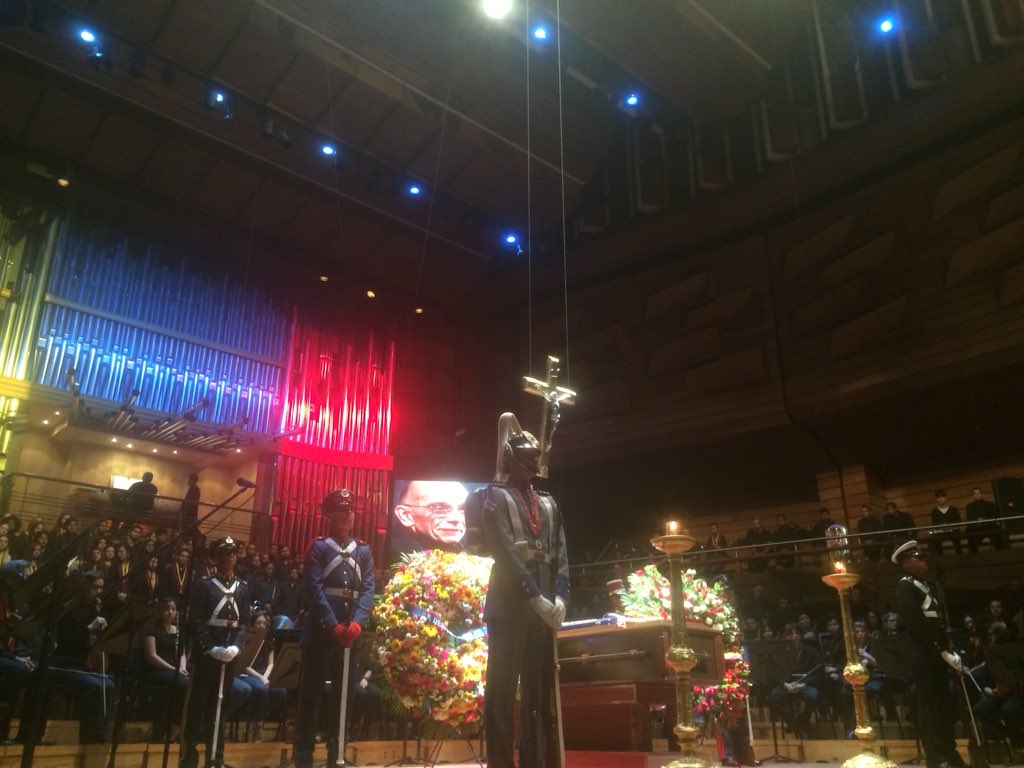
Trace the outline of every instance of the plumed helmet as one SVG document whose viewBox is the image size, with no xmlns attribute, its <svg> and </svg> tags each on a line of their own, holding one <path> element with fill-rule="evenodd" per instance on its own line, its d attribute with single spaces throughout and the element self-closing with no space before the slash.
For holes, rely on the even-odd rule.
<svg viewBox="0 0 1024 768">
<path fill-rule="evenodd" d="M 535 471 L 537 470 L 537 461 L 542 452 L 539 442 L 531 433 L 523 430 L 514 414 L 507 412 L 499 416 L 495 482 L 505 482 L 509 479 L 508 462 L 514 462 Z"/>
<path fill-rule="evenodd" d="M 354 494 L 350 490 L 342 488 L 330 491 L 323 499 L 321 503 L 321 510 L 323 514 L 329 516 L 351 512 L 355 512 L 356 507 Z"/>
</svg>

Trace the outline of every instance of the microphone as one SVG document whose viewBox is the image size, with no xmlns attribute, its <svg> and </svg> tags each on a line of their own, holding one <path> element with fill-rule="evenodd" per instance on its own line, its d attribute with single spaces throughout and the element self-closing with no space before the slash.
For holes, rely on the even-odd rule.
<svg viewBox="0 0 1024 768">
<path fill-rule="evenodd" d="M 254 482 L 242 477 L 238 477 L 236 482 L 239 487 L 250 489 L 254 489 L 257 487 Z"/>
</svg>

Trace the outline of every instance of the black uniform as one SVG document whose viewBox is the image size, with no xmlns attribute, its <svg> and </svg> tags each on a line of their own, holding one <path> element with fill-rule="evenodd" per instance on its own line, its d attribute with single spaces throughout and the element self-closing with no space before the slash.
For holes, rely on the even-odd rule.
<svg viewBox="0 0 1024 768">
<path fill-rule="evenodd" d="M 209 655 L 210 649 L 233 647 L 240 649 L 244 647 L 247 628 L 250 622 L 250 598 L 246 584 L 235 576 L 225 584 L 216 573 L 195 580 L 190 591 L 188 607 L 188 626 L 192 649 L 193 672 L 186 719 L 185 744 L 181 762 L 182 768 L 194 768 L 197 764 L 197 745 L 204 741 L 207 751 L 206 762 L 221 764 L 223 760 L 223 735 L 218 733 L 216 755 L 210 755 L 217 704 L 220 673 L 224 668 L 224 699 L 230 698 L 237 667 L 235 660 L 224 663 Z M 222 706 L 220 727 L 223 731 L 224 712 L 229 708 L 226 700 Z"/>
<path fill-rule="evenodd" d="M 929 584 L 907 574 L 897 584 L 897 601 L 899 613 L 906 627 L 904 636 L 906 659 L 910 679 L 916 690 L 916 723 L 928 768 L 936 768 L 944 762 L 954 766 L 962 766 L 963 762 L 956 750 L 954 735 L 954 705 L 949 682 L 949 669 L 940 654 L 945 648 L 945 640 L 941 622 L 942 609 L 934 589 Z"/>
<path fill-rule="evenodd" d="M 512 763 L 517 683 L 520 690 L 520 713 L 519 768 L 542 768 L 545 764 L 546 745 L 540 720 L 543 715 L 545 698 L 545 668 L 553 662 L 552 647 L 553 635 L 531 606 L 530 599 L 541 595 L 551 600 L 558 596 L 568 603 L 569 574 L 564 532 L 554 500 L 546 493 L 504 484 L 491 484 L 483 508 L 483 529 L 494 563 L 491 571 L 484 616 L 488 630 L 488 656 L 485 697 L 485 727 L 487 735 L 487 761 L 489 768 L 512 768 Z"/>
</svg>

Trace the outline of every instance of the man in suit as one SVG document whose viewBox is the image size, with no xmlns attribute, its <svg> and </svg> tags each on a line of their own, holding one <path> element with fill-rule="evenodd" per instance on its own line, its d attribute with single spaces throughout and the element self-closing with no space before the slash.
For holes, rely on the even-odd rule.
<svg viewBox="0 0 1024 768">
<path fill-rule="evenodd" d="M 897 605 L 905 626 L 906 659 L 910 681 L 916 690 L 916 722 L 928 768 L 963 768 L 964 762 L 956 750 L 954 738 L 954 703 L 951 693 L 947 664 L 944 660 L 945 640 L 941 619 L 942 609 L 935 588 L 927 582 L 928 566 L 926 554 L 920 550 L 916 541 L 908 541 L 895 550 L 891 558 L 904 575 L 897 584 Z"/>
<path fill-rule="evenodd" d="M 484 616 L 488 630 L 488 646 L 484 714 L 487 737 L 487 763 L 490 768 L 513 768 L 516 692 L 519 688 L 519 768 L 538 768 L 555 764 L 549 757 L 557 735 L 549 736 L 549 698 L 554 679 L 552 674 L 554 633 L 564 620 L 569 592 L 569 572 L 564 533 L 557 508 L 551 496 L 532 487 L 531 480 L 538 475 L 541 450 L 535 438 L 521 429 L 513 413 L 500 416 L 495 480 L 487 489 L 482 516 L 484 536 L 493 561 Z"/>
</svg>

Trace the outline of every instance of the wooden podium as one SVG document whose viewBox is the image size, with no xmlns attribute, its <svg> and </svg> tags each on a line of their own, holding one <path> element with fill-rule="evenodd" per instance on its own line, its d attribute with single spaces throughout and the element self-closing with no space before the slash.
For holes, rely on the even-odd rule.
<svg viewBox="0 0 1024 768">
<path fill-rule="evenodd" d="M 667 620 L 628 620 L 624 627 L 613 624 L 562 629 L 558 634 L 563 731 L 566 749 L 585 750 L 652 751 L 652 738 L 670 738 L 676 718 L 674 673 L 665 665 L 665 655 L 671 641 L 671 622 Z M 725 672 L 724 649 L 720 633 L 699 622 L 687 622 L 690 643 L 699 660 L 691 675 L 692 685 L 719 684 Z"/>
</svg>

